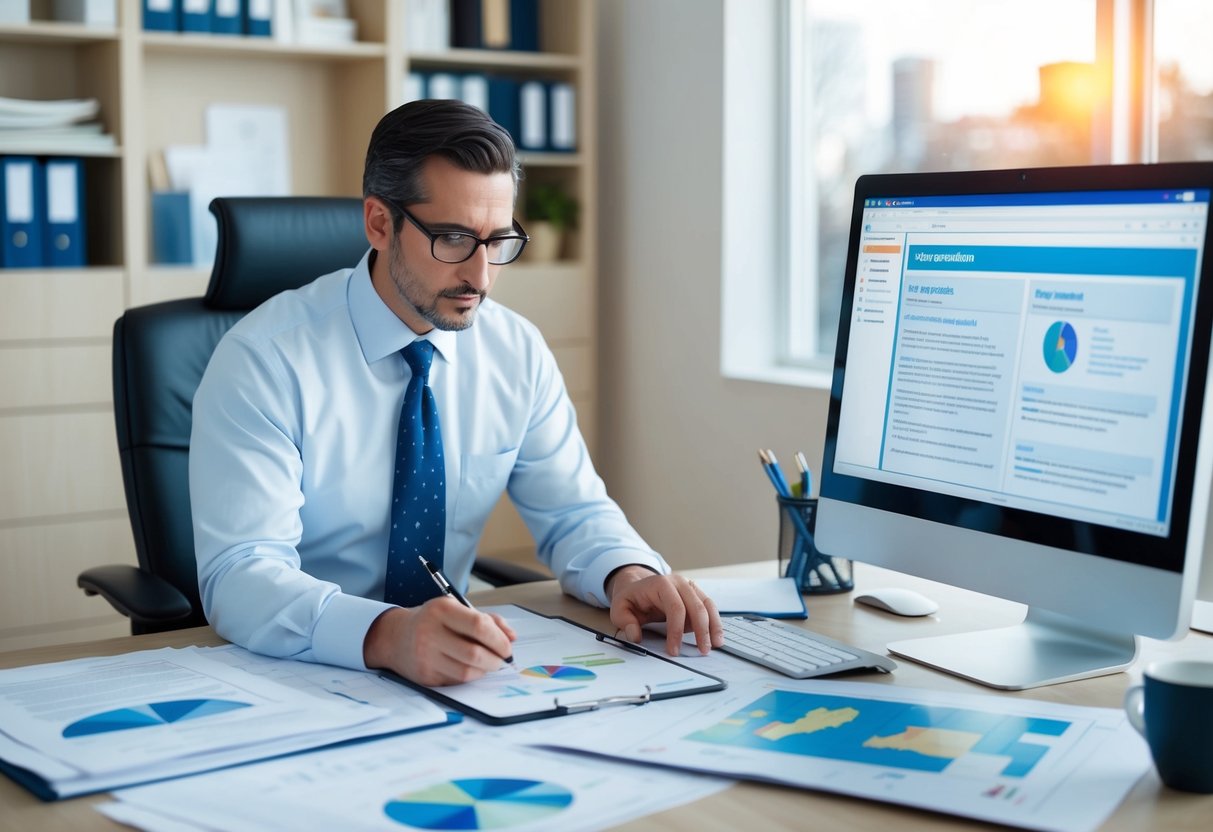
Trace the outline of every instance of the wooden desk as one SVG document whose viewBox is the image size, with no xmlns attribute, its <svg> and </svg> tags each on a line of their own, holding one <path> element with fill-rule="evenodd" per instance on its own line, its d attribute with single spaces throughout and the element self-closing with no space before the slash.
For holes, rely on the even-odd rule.
<svg viewBox="0 0 1213 832">
<path fill-rule="evenodd" d="M 754 783 L 742 783 L 698 802 L 629 822 L 618 829 L 705 832 L 712 830 L 836 829 L 910 832 L 954 828 L 986 828 L 964 819 L 846 797 Z M 893 585 L 914 588 L 940 602 L 940 612 L 926 619 L 907 619 L 853 604 L 849 594 L 808 598 L 811 626 L 825 634 L 883 654 L 887 641 L 1010 624 L 1022 619 L 1023 606 L 856 563 L 856 589 Z M 1165 788 L 1152 770 L 1139 781 L 1106 825 L 1106 830 L 1207 830 L 1213 814 L 1213 796 L 1190 795 Z M 1140 657 L 1130 672 L 1010 694 L 1063 703 L 1119 707 L 1126 688 L 1140 678 L 1140 668 L 1153 659 L 1182 656 L 1213 660 L 1213 637 L 1193 632 L 1175 643 L 1144 640 Z M 89 807 L 106 796 L 85 797 L 51 804 L 42 803 L 6 778 L 0 777 L 0 831 L 123 829 Z M 149 648 L 223 643 L 208 627 L 174 633 L 121 638 L 57 647 L 40 648 L 0 654 L 0 668 L 90 656 L 109 655 Z M 519 603 L 544 613 L 565 615 L 604 630 L 609 628 L 607 615 L 560 594 L 554 581 L 483 592 L 472 596 L 478 604 Z M 893 675 L 875 674 L 847 677 L 876 683 L 988 693 L 990 689 L 899 659 L 899 668 Z M 688 571 L 691 577 L 750 577 L 774 575 L 773 562 Z"/>
</svg>

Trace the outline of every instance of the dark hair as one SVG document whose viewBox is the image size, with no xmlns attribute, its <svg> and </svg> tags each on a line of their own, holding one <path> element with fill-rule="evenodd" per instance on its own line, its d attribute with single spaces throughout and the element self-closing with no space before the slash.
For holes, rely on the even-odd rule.
<svg viewBox="0 0 1213 832">
<path fill-rule="evenodd" d="M 366 156 L 363 179 L 363 197 L 376 196 L 399 205 L 409 205 L 427 200 L 421 178 L 422 167 L 430 156 L 442 157 L 464 170 L 479 173 L 508 173 L 512 174 L 516 195 L 521 169 L 510 134 L 480 109 L 456 100 L 411 101 L 389 112 L 380 120 L 372 134 Z M 394 205 L 389 205 L 393 218 L 394 230 L 399 231 L 403 216 Z"/>
</svg>

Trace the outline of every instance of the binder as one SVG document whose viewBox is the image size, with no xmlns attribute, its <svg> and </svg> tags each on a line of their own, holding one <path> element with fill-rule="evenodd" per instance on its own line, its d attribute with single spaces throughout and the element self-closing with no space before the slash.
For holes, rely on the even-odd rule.
<svg viewBox="0 0 1213 832">
<path fill-rule="evenodd" d="M 549 85 L 549 150 L 561 152 L 573 152 L 577 150 L 577 135 L 576 90 L 572 84 L 560 82 Z"/>
<path fill-rule="evenodd" d="M 25 156 L 0 157 L 0 265 L 4 268 L 39 268 L 43 262 L 42 237 L 42 219 L 44 212 L 44 180 L 41 163 L 33 157 Z"/>
<path fill-rule="evenodd" d="M 453 73 L 441 72 L 436 72 L 428 75 L 426 87 L 428 99 L 460 99 L 460 84 L 459 77 Z"/>
<path fill-rule="evenodd" d="M 517 144 L 521 150 L 532 151 L 545 151 L 548 145 L 547 86 L 543 81 L 533 80 L 522 84 L 520 90 L 520 120 Z"/>
<path fill-rule="evenodd" d="M 482 47 L 493 49 L 509 49 L 511 45 L 511 30 L 510 21 L 511 9 L 510 0 L 480 0 L 482 12 L 481 22 L 482 36 Z"/>
<path fill-rule="evenodd" d="M 696 670 L 634 644 L 616 639 L 565 618 L 545 616 L 517 605 L 493 609 L 501 613 L 521 635 L 514 647 L 514 664 L 470 683 L 432 688 L 385 671 L 382 676 L 418 690 L 445 707 L 455 709 L 493 726 L 564 716 L 613 706 L 642 705 L 654 701 L 722 690 L 728 687 L 723 680 Z"/>
<path fill-rule="evenodd" d="M 213 0 L 213 10 L 210 22 L 210 29 L 214 34 L 239 35 L 243 33 L 243 25 L 245 0 Z"/>
<path fill-rule="evenodd" d="M 451 0 L 450 47 L 480 49 L 483 45 L 481 0 Z"/>
<path fill-rule="evenodd" d="M 426 77 L 424 73 L 414 71 L 410 71 L 405 75 L 404 86 L 403 104 L 413 101 L 426 99 Z"/>
<path fill-rule="evenodd" d="M 186 191 L 154 191 L 151 195 L 152 241 L 152 262 L 158 264 L 171 264 L 188 265 L 193 263 L 190 194 Z"/>
<path fill-rule="evenodd" d="M 180 15 L 181 15 L 180 0 L 143 0 L 143 29 L 150 31 L 166 31 L 175 32 L 180 30 L 181 26 Z"/>
<path fill-rule="evenodd" d="M 273 0 L 247 0 L 245 5 L 246 11 L 243 30 L 246 35 L 257 37 L 270 37 L 273 33 Z"/>
<path fill-rule="evenodd" d="M 487 77 L 481 73 L 470 73 L 463 76 L 460 80 L 460 99 L 465 103 L 478 108 L 487 113 L 489 112 L 489 91 Z"/>
<path fill-rule="evenodd" d="M 508 131 L 517 146 L 519 136 L 519 84 L 515 79 L 501 76 L 488 76 L 488 113 L 493 120 Z"/>
<path fill-rule="evenodd" d="M 510 49 L 518 51 L 540 51 L 539 18 L 538 0 L 510 0 L 509 6 L 510 28 Z"/>
<path fill-rule="evenodd" d="M 180 0 L 181 6 L 181 23 L 180 28 L 181 32 L 198 33 L 210 33 L 211 27 L 212 6 L 215 0 Z"/>
<path fill-rule="evenodd" d="M 53 268 L 83 267 L 86 263 L 83 164 L 80 158 L 50 158 L 45 163 L 45 222 L 43 238 L 43 257 L 45 266 Z"/>
</svg>

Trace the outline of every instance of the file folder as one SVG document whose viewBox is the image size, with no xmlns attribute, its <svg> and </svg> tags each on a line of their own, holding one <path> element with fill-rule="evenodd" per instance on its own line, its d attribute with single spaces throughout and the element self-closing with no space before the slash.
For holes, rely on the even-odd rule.
<svg viewBox="0 0 1213 832">
<path fill-rule="evenodd" d="M 523 83 L 520 89 L 520 121 L 518 137 L 518 149 L 530 151 L 545 151 L 548 145 L 547 86 L 544 82 L 535 80 Z"/>
<path fill-rule="evenodd" d="M 404 95 L 402 103 L 406 103 L 418 100 L 422 100 L 426 98 L 426 78 L 425 74 L 415 71 L 411 71 L 406 74 L 404 84 Z"/>
<path fill-rule="evenodd" d="M 550 116 L 549 149 L 553 151 L 572 152 L 577 150 L 576 111 L 576 91 L 571 83 L 556 82 L 549 86 L 549 110 Z"/>
<path fill-rule="evenodd" d="M 45 161 L 46 220 L 43 239 L 44 265 L 51 268 L 83 267 L 86 263 L 83 164 L 79 158 L 53 158 Z"/>
<path fill-rule="evenodd" d="M 519 139 L 519 85 L 516 79 L 500 76 L 488 76 L 488 113 L 493 120 L 509 132 L 516 145 Z"/>
<path fill-rule="evenodd" d="M 213 12 L 211 18 L 211 31 L 216 34 L 235 35 L 242 35 L 244 14 L 243 7 L 245 0 L 213 0 Z"/>
<path fill-rule="evenodd" d="M 0 266 L 7 268 L 37 268 L 42 266 L 42 250 L 43 182 L 42 167 L 36 158 L 24 156 L 0 157 Z"/>
<path fill-rule="evenodd" d="M 431 99 L 460 99 L 461 90 L 459 77 L 453 73 L 441 72 L 436 72 L 429 75 L 427 81 L 427 97 Z"/>
<path fill-rule="evenodd" d="M 482 9 L 481 0 L 451 0 L 450 15 L 450 46 L 457 48 L 482 48 L 483 44 L 482 19 Z"/>
<path fill-rule="evenodd" d="M 180 0 L 143 0 L 143 29 L 151 31 L 166 31 L 175 32 L 180 30 L 181 26 L 180 16 L 181 12 Z"/>
<path fill-rule="evenodd" d="M 460 99 L 465 103 L 478 108 L 487 113 L 489 112 L 489 93 L 487 77 L 480 73 L 471 73 L 463 76 L 460 80 Z"/>
<path fill-rule="evenodd" d="M 273 20 L 273 0 L 247 0 L 244 30 L 246 35 L 257 37 L 268 37 L 272 36 Z"/>
<path fill-rule="evenodd" d="M 181 0 L 181 31 L 193 33 L 209 33 L 211 29 L 211 21 L 213 0 Z"/>
<path fill-rule="evenodd" d="M 521 51 L 539 51 L 539 19 L 538 0 L 510 0 L 509 8 L 510 24 L 510 49 Z"/>
</svg>

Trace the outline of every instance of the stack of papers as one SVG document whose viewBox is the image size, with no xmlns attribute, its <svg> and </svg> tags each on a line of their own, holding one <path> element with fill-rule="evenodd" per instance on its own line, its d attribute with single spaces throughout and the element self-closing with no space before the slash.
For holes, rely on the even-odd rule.
<svg viewBox="0 0 1213 832">
<path fill-rule="evenodd" d="M 112 150 L 115 146 L 114 136 L 104 133 L 101 123 L 95 120 L 101 110 L 96 98 L 41 101 L 0 97 L 0 153 L 27 152 L 86 153 Z"/>
<path fill-rule="evenodd" d="M 456 718 L 410 690 L 367 673 L 259 656 L 231 645 L 223 648 L 160 649 L 112 657 L 83 659 L 0 671 L 0 769 L 44 799 L 56 799 L 200 772 L 346 741 L 444 724 Z"/>
</svg>

